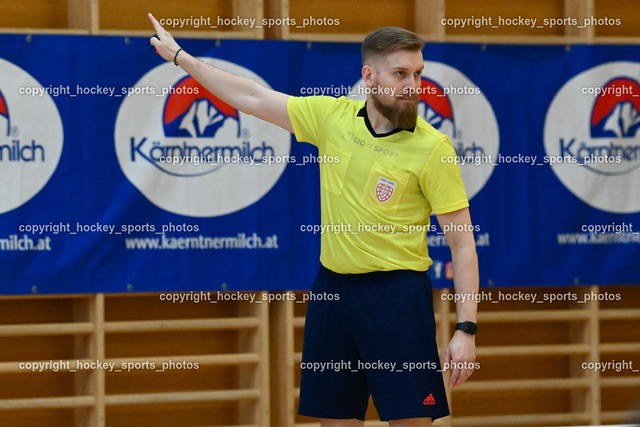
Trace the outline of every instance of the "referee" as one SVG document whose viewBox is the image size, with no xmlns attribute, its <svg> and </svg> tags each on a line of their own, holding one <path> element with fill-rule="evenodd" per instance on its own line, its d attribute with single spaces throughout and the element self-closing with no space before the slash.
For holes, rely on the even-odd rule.
<svg viewBox="0 0 640 427">
<path fill-rule="evenodd" d="M 379 230 L 354 233 L 324 233 L 321 238 L 321 267 L 311 291 L 305 327 L 299 414 L 320 418 L 323 426 L 363 426 L 370 394 L 381 419 L 394 427 L 430 426 L 433 419 L 450 415 L 436 343 L 431 283 L 426 273 L 431 263 L 424 233 L 434 212 L 451 248 L 456 293 L 469 294 L 478 292 L 478 264 L 466 194 L 458 165 L 441 161 L 456 154 L 449 139 L 418 116 L 417 105 L 423 67 L 422 42 L 414 33 L 397 27 L 384 27 L 370 33 L 362 44 L 362 77 L 368 89 L 367 101 L 356 101 L 343 97 L 296 97 L 270 90 L 249 79 L 228 73 L 198 60 L 182 50 L 169 33 L 149 14 L 157 36 L 149 40 L 160 56 L 180 66 L 217 97 L 237 109 L 277 125 L 295 134 L 296 139 L 317 145 L 320 155 L 332 156 L 340 161 L 320 164 L 322 224 L 350 224 L 353 231 L 366 224 L 396 225 L 395 233 Z M 451 367 L 449 386 L 461 385 L 472 373 L 475 360 L 476 304 L 473 298 L 462 298 L 457 304 L 457 328 L 445 353 L 445 368 Z M 332 301 L 313 299 L 315 293 L 337 295 Z M 413 225 L 420 231 L 402 232 L 403 226 Z M 323 365 L 334 369 L 317 369 Z"/>
</svg>

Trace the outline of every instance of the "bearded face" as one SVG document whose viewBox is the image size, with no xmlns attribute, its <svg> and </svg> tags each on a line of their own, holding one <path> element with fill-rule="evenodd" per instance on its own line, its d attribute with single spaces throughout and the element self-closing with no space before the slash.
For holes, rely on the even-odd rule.
<svg viewBox="0 0 640 427">
<path fill-rule="evenodd" d="M 396 128 L 411 130 L 416 126 L 418 111 L 418 91 L 421 85 L 421 75 L 424 65 L 421 51 L 398 50 L 383 56 L 374 57 L 363 69 L 363 75 L 367 75 L 368 79 L 364 78 L 370 90 L 368 97 L 374 108 Z"/>
</svg>

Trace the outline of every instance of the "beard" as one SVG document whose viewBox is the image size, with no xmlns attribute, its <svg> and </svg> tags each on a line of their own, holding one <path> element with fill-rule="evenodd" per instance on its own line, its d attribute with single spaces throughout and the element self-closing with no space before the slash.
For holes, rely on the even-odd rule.
<svg viewBox="0 0 640 427">
<path fill-rule="evenodd" d="M 384 105 L 381 98 L 376 94 L 371 94 L 374 107 L 397 128 L 405 130 L 411 130 L 415 128 L 417 120 L 418 108 L 418 96 L 414 97 L 414 102 L 408 103 L 400 101 L 398 106 L 390 106 Z"/>
</svg>

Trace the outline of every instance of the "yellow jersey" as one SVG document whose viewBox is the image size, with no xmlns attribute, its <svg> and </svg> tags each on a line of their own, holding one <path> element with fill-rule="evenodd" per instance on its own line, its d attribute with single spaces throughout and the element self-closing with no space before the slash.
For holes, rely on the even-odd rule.
<svg viewBox="0 0 640 427">
<path fill-rule="evenodd" d="M 374 132 L 366 114 L 365 101 L 356 101 L 345 97 L 335 98 L 326 96 L 292 97 L 288 99 L 287 108 L 297 141 L 315 144 L 319 151 L 321 194 L 321 219 L 324 231 L 321 236 L 321 264 L 336 273 L 361 273 L 404 269 L 426 271 L 431 264 L 426 241 L 426 233 L 430 225 L 430 213 L 442 214 L 452 212 L 469 206 L 459 167 L 452 159 L 457 155 L 450 139 L 419 117 L 413 131 L 399 130 L 379 135 Z"/>
</svg>

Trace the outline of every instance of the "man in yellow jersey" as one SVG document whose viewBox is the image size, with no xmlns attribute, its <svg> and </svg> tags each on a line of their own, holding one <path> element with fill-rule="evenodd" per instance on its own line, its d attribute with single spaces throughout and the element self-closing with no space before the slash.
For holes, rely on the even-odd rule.
<svg viewBox="0 0 640 427">
<path fill-rule="evenodd" d="M 362 426 L 370 395 L 381 418 L 394 427 L 430 426 L 432 420 L 449 414 L 436 342 L 431 283 L 426 273 L 430 263 L 424 234 L 433 211 L 442 227 L 451 230 L 445 234 L 452 252 L 455 292 L 469 294 L 478 292 L 478 266 L 467 198 L 458 166 L 441 160 L 456 153 L 449 139 L 417 115 L 417 91 L 421 84 L 423 42 L 412 32 L 396 27 L 384 27 L 369 34 L 362 45 L 362 77 L 369 91 L 366 102 L 333 97 L 294 97 L 265 88 L 255 82 L 212 67 L 186 53 L 150 14 L 157 36 L 149 40 L 163 58 L 180 66 L 213 94 L 239 110 L 275 124 L 295 134 L 296 139 L 317 145 L 320 155 L 333 156 L 338 162 L 320 164 L 322 224 L 350 224 L 352 232 L 321 235 L 321 268 L 310 292 L 336 294 L 334 301 L 310 300 L 305 324 L 299 413 L 321 419 L 322 426 Z M 463 383 L 472 373 L 475 360 L 476 304 L 473 298 L 464 298 L 457 305 L 457 328 L 445 353 L 445 365 L 451 365 L 450 387 Z M 415 232 L 403 232 L 406 225 L 423 225 Z"/>
</svg>

